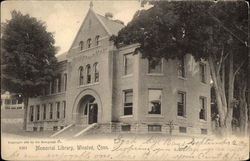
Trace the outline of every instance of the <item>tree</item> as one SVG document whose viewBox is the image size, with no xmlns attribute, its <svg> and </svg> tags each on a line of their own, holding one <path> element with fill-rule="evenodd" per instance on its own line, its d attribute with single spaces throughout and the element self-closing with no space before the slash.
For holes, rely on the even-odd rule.
<svg viewBox="0 0 250 161">
<path fill-rule="evenodd" d="M 235 94 L 237 101 L 238 99 L 238 104 L 237 109 L 239 112 L 239 119 L 238 117 L 239 123 L 240 131 L 243 136 L 247 136 L 248 132 L 248 127 L 247 127 L 249 119 L 248 115 L 249 109 L 249 107 L 247 107 L 247 96 L 246 98 L 247 90 L 246 92 L 247 88 L 247 62 L 244 66 L 236 76 L 235 81 L 235 86 L 236 86 L 235 90 Z"/>
<path fill-rule="evenodd" d="M 239 71 L 246 62 L 247 56 L 247 33 L 248 29 L 247 22 L 247 5 L 244 1 L 232 2 L 226 2 L 222 1 L 215 3 L 211 1 L 199 2 L 190 1 L 188 2 L 176 2 L 152 1 L 153 7 L 147 10 L 138 11 L 134 16 L 132 21 L 118 33 L 118 36 L 112 36 L 111 38 L 117 46 L 136 43 L 140 43 L 138 50 L 142 53 L 144 57 L 165 57 L 166 59 L 179 58 L 188 53 L 192 54 L 197 61 L 203 59 L 207 60 L 209 64 L 215 92 L 217 108 L 220 116 L 220 125 L 224 132 L 231 133 L 231 127 L 233 108 L 235 102 L 234 95 L 234 83 L 235 77 Z"/>
<path fill-rule="evenodd" d="M 11 13 L 12 18 L 4 23 L 2 25 L 2 39 L 1 46 L 2 52 L 1 56 L 2 88 L 7 91 L 21 94 L 24 100 L 24 129 L 26 129 L 27 110 L 28 102 L 28 98 L 37 96 L 41 94 L 42 88 L 44 88 L 56 73 L 54 71 L 56 63 L 55 52 L 56 54 L 56 49 L 54 46 L 55 41 L 52 33 L 46 31 L 46 27 L 45 23 L 27 15 L 23 15 L 23 14 L 14 10 Z"/>
</svg>

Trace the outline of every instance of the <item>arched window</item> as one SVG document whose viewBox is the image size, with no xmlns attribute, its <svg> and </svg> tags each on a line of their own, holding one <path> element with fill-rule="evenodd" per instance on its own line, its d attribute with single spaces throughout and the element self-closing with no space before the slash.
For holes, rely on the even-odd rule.
<svg viewBox="0 0 250 161">
<path fill-rule="evenodd" d="M 90 37 L 87 41 L 87 47 L 90 48 L 91 46 L 91 39 Z"/>
<path fill-rule="evenodd" d="M 81 40 L 79 44 L 80 50 L 81 51 L 82 51 L 84 46 L 84 42 L 82 41 Z"/>
<path fill-rule="evenodd" d="M 83 85 L 84 75 L 83 71 L 83 67 L 81 66 L 79 69 L 79 84 L 82 85 Z"/>
<path fill-rule="evenodd" d="M 100 36 L 98 34 L 95 38 L 96 47 L 97 46 L 99 45 L 99 40 Z"/>
<path fill-rule="evenodd" d="M 98 63 L 96 63 L 93 65 L 94 71 L 94 82 L 99 82 L 99 67 Z"/>
<path fill-rule="evenodd" d="M 89 64 L 86 66 L 87 79 L 87 83 L 91 83 L 91 68 Z"/>
</svg>

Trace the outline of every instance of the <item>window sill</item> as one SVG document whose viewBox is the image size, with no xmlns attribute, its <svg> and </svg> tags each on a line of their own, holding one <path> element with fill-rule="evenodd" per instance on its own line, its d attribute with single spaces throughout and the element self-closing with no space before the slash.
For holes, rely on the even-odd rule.
<svg viewBox="0 0 250 161">
<path fill-rule="evenodd" d="M 129 75 L 124 75 L 120 78 L 128 78 L 133 76 L 133 74 L 127 74 Z"/>
<path fill-rule="evenodd" d="M 164 74 L 162 73 L 148 73 L 145 75 L 150 76 L 164 76 Z"/>
<path fill-rule="evenodd" d="M 90 50 L 100 47 L 100 45 L 92 47 L 89 48 L 86 48 L 82 50 L 80 50 L 80 53 Z"/>
<path fill-rule="evenodd" d="M 178 78 L 183 80 L 187 80 L 187 78 L 186 77 L 178 76 Z"/>
<path fill-rule="evenodd" d="M 64 119 L 59 119 L 47 120 L 43 120 L 33 121 L 29 123 L 40 123 L 49 122 L 53 122 L 64 121 L 66 119 L 62 118 Z"/>
<path fill-rule="evenodd" d="M 188 119 L 187 118 L 186 116 L 177 116 L 177 119 L 184 120 Z"/>
<path fill-rule="evenodd" d="M 120 116 L 120 118 L 132 118 L 134 116 L 132 115 L 122 115 L 124 116 Z"/>
<path fill-rule="evenodd" d="M 62 91 L 64 92 L 60 92 L 46 95 L 42 96 L 39 97 L 48 97 L 52 96 L 61 95 L 66 93 L 66 91 Z"/>
<path fill-rule="evenodd" d="M 203 85 L 207 85 L 207 83 L 205 82 L 200 81 L 201 84 Z"/>
<path fill-rule="evenodd" d="M 162 133 L 162 131 L 148 131 L 148 133 Z"/>
<path fill-rule="evenodd" d="M 91 86 L 101 84 L 98 82 L 94 82 L 96 83 L 92 83 L 81 85 L 77 88 L 79 88 Z"/>
<path fill-rule="evenodd" d="M 146 118 L 147 117 L 148 117 L 155 118 L 153 117 L 158 118 L 163 118 L 165 117 L 161 114 L 147 114 Z"/>
<path fill-rule="evenodd" d="M 198 120 L 201 122 L 207 123 L 207 120 L 201 119 Z"/>
</svg>

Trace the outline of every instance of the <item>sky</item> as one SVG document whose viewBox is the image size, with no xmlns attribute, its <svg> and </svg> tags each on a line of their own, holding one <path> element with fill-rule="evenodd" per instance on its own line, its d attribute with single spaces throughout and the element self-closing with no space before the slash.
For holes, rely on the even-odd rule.
<svg viewBox="0 0 250 161">
<path fill-rule="evenodd" d="M 90 1 L 85 0 L 79 1 L 72 1 L 68 0 L 62 1 L 33 1 L 24 0 L 20 1 L 4 1 L 1 5 L 1 23 L 12 18 L 10 13 L 13 9 L 19 11 L 23 14 L 29 14 L 29 15 L 45 22 L 47 26 L 47 31 L 54 33 L 55 41 L 55 46 L 59 47 L 59 50 L 57 54 L 61 54 L 69 50 L 69 48 L 76 35 L 77 32 L 86 15 L 89 8 Z M 143 8 L 141 8 L 139 0 L 132 0 L 128 1 L 122 0 L 93 0 L 93 8 L 96 13 L 103 15 L 107 12 L 113 13 L 114 19 L 118 19 L 122 21 L 126 24 L 131 20 L 134 14 L 137 10 L 149 8 L 151 6 L 146 6 Z"/>
</svg>

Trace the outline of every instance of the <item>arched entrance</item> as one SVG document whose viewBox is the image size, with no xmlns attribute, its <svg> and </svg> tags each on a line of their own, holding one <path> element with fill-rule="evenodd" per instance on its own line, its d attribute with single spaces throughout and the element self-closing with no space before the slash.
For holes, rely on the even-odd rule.
<svg viewBox="0 0 250 161">
<path fill-rule="evenodd" d="M 77 113 L 78 113 L 77 119 L 77 123 L 80 124 L 88 124 L 97 123 L 98 119 L 98 105 L 96 101 L 96 98 L 91 95 L 84 95 L 79 102 L 78 107 Z"/>
</svg>

